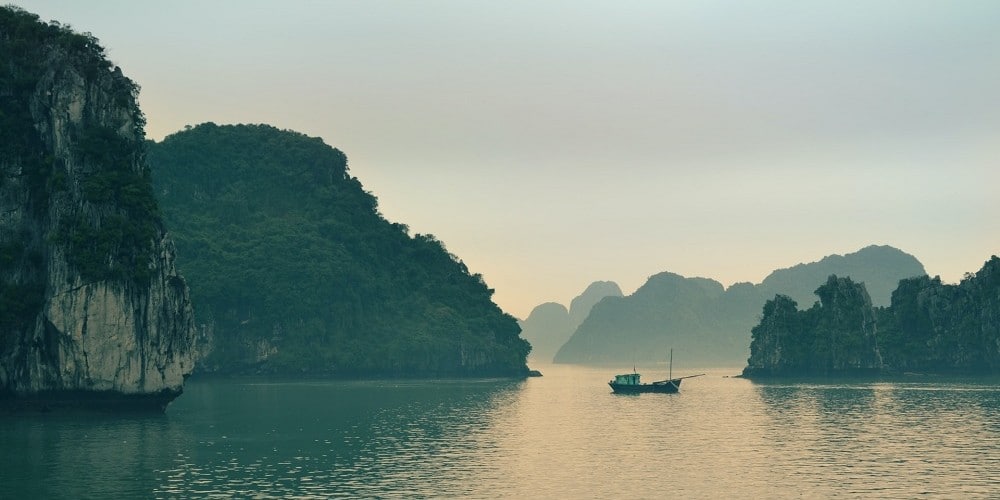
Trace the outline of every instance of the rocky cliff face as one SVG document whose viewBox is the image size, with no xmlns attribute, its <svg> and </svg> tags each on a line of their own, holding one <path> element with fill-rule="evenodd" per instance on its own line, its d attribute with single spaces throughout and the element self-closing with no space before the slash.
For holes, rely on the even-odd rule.
<svg viewBox="0 0 1000 500">
<path fill-rule="evenodd" d="M 884 368 L 876 337 L 876 314 L 864 284 L 854 282 L 849 278 L 830 276 L 825 284 L 819 287 L 815 293 L 821 300 L 808 310 L 798 312 L 795 302 L 786 296 L 779 295 L 765 304 L 760 323 L 752 329 L 751 353 L 744 377 L 819 375 L 853 375 L 878 372 Z"/>
<path fill-rule="evenodd" d="M 78 403 L 98 394 L 103 401 L 128 399 L 162 406 L 182 392 L 183 379 L 193 366 L 194 330 L 187 285 L 174 269 L 174 249 L 161 224 L 144 159 L 143 117 L 136 104 L 137 86 L 109 64 L 95 38 L 76 34 L 63 27 L 38 22 L 36 16 L 5 6 L 0 13 L 0 133 L 0 340 L 0 392 L 7 401 L 43 400 L 49 402 L 71 399 Z"/>
<path fill-rule="evenodd" d="M 888 365 L 896 371 L 909 372 L 964 373 L 1000 373 L 1000 258 L 992 256 L 977 273 L 970 273 L 957 285 L 943 284 L 939 278 L 922 277 L 904 280 L 893 294 L 891 307 L 879 312 L 880 343 Z"/>
<path fill-rule="evenodd" d="M 744 371 L 744 376 L 780 374 L 804 369 L 802 359 L 804 354 L 796 337 L 803 332 L 796 301 L 787 296 L 778 294 L 774 299 L 766 302 L 760 322 L 752 331 L 753 338 L 748 366 Z"/>
<path fill-rule="evenodd" d="M 887 373 L 1000 374 L 1000 258 L 992 256 L 977 273 L 970 273 L 957 285 L 943 284 L 940 279 L 926 276 L 901 280 L 893 294 L 890 308 L 874 308 L 863 284 L 832 276 L 816 292 L 821 301 L 806 311 L 798 311 L 792 299 L 779 295 L 765 305 L 761 321 L 752 331 L 751 355 L 743 375 L 750 377 L 846 374 Z"/>
</svg>

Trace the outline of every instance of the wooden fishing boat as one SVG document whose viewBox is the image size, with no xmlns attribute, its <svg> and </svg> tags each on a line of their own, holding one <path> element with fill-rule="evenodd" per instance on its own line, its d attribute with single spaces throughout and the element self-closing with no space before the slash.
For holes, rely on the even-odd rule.
<svg viewBox="0 0 1000 500">
<path fill-rule="evenodd" d="M 615 378 L 608 383 L 614 393 L 621 394 L 652 393 L 675 393 L 679 391 L 682 380 L 705 375 L 700 374 L 668 379 L 664 380 L 647 383 L 641 383 L 640 379 L 641 375 L 634 372 L 632 373 L 615 375 Z"/>
<path fill-rule="evenodd" d="M 648 383 L 642 383 L 640 374 L 636 372 L 634 366 L 632 373 L 614 375 L 616 377 L 608 382 L 608 383 L 614 393 L 619 394 L 656 393 L 678 393 L 682 380 L 699 376 L 703 376 L 704 374 L 691 375 L 677 378 L 672 378 L 672 350 L 671 348 L 669 374 L 667 379 Z"/>
</svg>

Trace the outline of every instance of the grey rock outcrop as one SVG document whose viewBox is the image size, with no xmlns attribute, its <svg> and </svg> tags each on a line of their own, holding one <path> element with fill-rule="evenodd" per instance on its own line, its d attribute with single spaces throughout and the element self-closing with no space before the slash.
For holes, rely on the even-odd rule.
<svg viewBox="0 0 1000 500">
<path fill-rule="evenodd" d="M 798 311 L 794 300 L 780 294 L 765 304 L 760 323 L 752 329 L 751 354 L 742 375 L 749 378 L 759 378 L 775 376 L 854 375 L 879 373 L 884 367 L 877 340 L 876 313 L 864 284 L 855 282 L 850 279 L 831 275 L 826 283 L 814 291 L 821 300 L 808 310 Z"/>
<path fill-rule="evenodd" d="M 978 272 L 969 272 L 958 285 L 942 283 L 940 277 L 922 277 L 903 280 L 893 294 L 891 307 L 879 311 L 879 346 L 889 368 L 901 372 L 967 374 L 1000 374 L 1000 258 L 992 256 Z"/>
<path fill-rule="evenodd" d="M 16 404 L 34 401 L 48 407 L 62 403 L 87 406 L 93 401 L 146 405 L 161 408 L 182 392 L 184 378 L 193 369 L 195 332 L 187 286 L 174 267 L 174 247 L 163 227 L 152 195 L 144 155 L 144 121 L 136 103 L 137 86 L 109 64 L 95 38 L 70 32 L 67 28 L 38 22 L 37 17 L 14 8 L 1 8 L 0 49 L 11 57 L 0 68 L 0 97 L 6 117 L 0 124 L 6 142 L 0 149 L 0 400 Z"/>
<path fill-rule="evenodd" d="M 807 310 L 798 311 L 794 300 L 781 294 L 766 303 L 760 323 L 752 329 L 751 354 L 743 374 L 747 378 L 915 373 L 978 375 L 995 375 L 1000 372 L 1000 259 L 993 255 L 977 273 L 970 273 L 957 285 L 943 284 L 939 277 L 932 278 L 925 276 L 903 279 L 893 293 L 890 307 L 873 307 L 864 284 L 833 276 L 815 292 L 820 300 Z"/>
</svg>

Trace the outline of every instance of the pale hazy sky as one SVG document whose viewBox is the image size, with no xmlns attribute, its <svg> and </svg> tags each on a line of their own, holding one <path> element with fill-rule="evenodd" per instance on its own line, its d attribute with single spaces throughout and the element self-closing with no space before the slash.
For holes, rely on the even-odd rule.
<svg viewBox="0 0 1000 500">
<path fill-rule="evenodd" d="M 473 271 L 483 274 L 501 308 L 523 319 L 539 302 L 567 303 L 594 280 L 614 280 L 629 294 L 651 275 L 663 271 L 714 278 L 725 284 L 760 281 L 772 270 L 875 244 L 891 244 L 921 259 L 930 274 L 954 283 L 1000 250 L 1000 1 L 979 1 L 562 1 L 117 1 L 40 0 L 13 2 L 29 11 L 99 37 L 113 62 L 142 87 L 140 102 L 153 140 L 197 123 L 265 123 L 319 137 L 348 154 L 350 171 L 379 198 L 382 214 L 416 232 L 434 234 Z"/>
</svg>

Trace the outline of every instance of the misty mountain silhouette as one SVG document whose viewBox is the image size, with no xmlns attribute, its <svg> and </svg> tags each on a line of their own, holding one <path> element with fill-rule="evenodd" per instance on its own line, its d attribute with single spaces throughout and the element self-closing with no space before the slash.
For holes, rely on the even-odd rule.
<svg viewBox="0 0 1000 500">
<path fill-rule="evenodd" d="M 598 303 L 554 357 L 555 363 L 599 364 L 645 362 L 663 362 L 672 347 L 685 363 L 716 364 L 720 366 L 741 365 L 749 356 L 750 330 L 761 313 L 764 302 L 778 294 L 788 295 L 806 308 L 817 300 L 813 292 L 832 274 L 863 282 L 870 292 L 874 306 L 887 305 L 899 280 L 926 274 L 923 266 L 915 257 L 893 247 L 873 245 L 847 255 L 831 255 L 815 262 L 774 271 L 759 284 L 737 283 L 726 289 L 716 281 L 704 278 L 687 278 L 667 271 L 650 277 L 644 285 L 627 297 L 605 299 Z"/>
<path fill-rule="evenodd" d="M 519 321 L 522 331 L 521 336 L 532 344 L 531 358 L 549 362 L 557 351 L 570 337 L 576 329 L 588 316 L 593 306 L 606 297 L 622 297 L 623 293 L 617 283 L 610 281 L 598 281 L 592 283 L 579 295 L 572 300 L 569 310 L 560 303 L 549 302 L 536 306 L 525 320 Z"/>
</svg>

